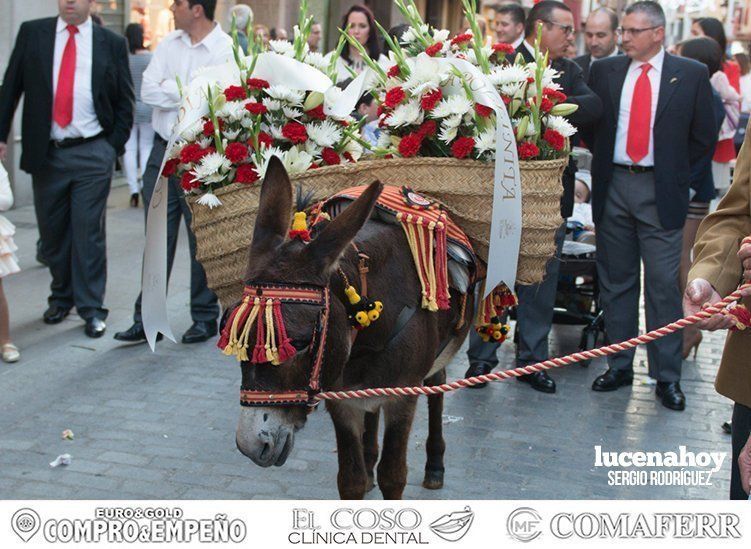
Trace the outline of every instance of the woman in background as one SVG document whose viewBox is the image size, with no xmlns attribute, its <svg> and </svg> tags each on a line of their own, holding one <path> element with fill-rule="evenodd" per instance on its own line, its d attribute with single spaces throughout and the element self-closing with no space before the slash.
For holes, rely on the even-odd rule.
<svg viewBox="0 0 751 549">
<path fill-rule="evenodd" d="M 9 331 L 9 309 L 2 282 L 3 277 L 20 271 L 15 254 L 17 248 L 13 239 L 15 228 L 13 224 L 0 214 L 0 355 L 5 363 L 17 362 L 20 358 L 19 349 L 12 343 Z M 13 205 L 13 196 L 8 175 L 2 163 L 0 163 L 0 211 L 7 211 Z"/>
<path fill-rule="evenodd" d="M 744 53 L 737 53 L 734 57 L 740 68 L 740 94 L 742 99 L 741 112 L 746 113 L 751 113 L 751 61 L 748 54 Z"/>
<path fill-rule="evenodd" d="M 346 13 L 342 21 L 341 29 L 347 29 L 350 36 L 358 41 L 368 53 L 370 58 L 380 63 L 386 62 L 386 58 L 382 55 L 379 38 L 374 16 L 371 10 L 363 5 L 353 5 Z M 364 60 L 356 48 L 348 44 L 344 48 L 340 56 L 337 60 L 337 84 L 352 77 L 351 70 L 357 75 L 365 68 Z M 328 55 L 335 53 L 331 51 Z"/>
<path fill-rule="evenodd" d="M 130 136 L 125 146 L 125 152 L 123 160 L 123 166 L 130 192 L 130 205 L 137 208 L 139 204 L 139 193 L 142 185 L 140 179 L 143 175 L 152 147 L 154 139 L 154 132 L 151 122 L 152 111 L 151 107 L 141 101 L 141 86 L 143 73 L 151 60 L 152 55 L 144 46 L 144 36 L 143 27 L 137 23 L 133 23 L 126 26 L 125 33 L 129 49 L 129 64 L 134 86 L 136 105 L 134 113 L 134 121 Z"/>
</svg>

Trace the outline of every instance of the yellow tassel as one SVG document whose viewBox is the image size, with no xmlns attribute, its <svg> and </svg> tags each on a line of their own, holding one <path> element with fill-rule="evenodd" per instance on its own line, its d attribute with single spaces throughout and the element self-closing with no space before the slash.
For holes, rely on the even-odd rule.
<svg viewBox="0 0 751 549">
<path fill-rule="evenodd" d="M 231 328 L 229 341 L 222 352 L 228 356 L 232 355 L 236 353 L 238 339 L 237 338 L 237 331 L 240 318 L 241 318 L 248 306 L 250 296 L 246 295 L 243 299 L 235 314 Z"/>
<path fill-rule="evenodd" d="M 353 286 L 350 285 L 345 288 L 344 292 L 347 297 L 350 304 L 355 305 L 361 301 L 361 297 Z"/>
<path fill-rule="evenodd" d="M 248 360 L 247 350 L 249 345 L 249 340 L 251 328 L 258 315 L 260 308 L 260 298 L 256 297 L 252 308 L 245 324 L 236 344 L 236 357 L 239 362 L 246 361 Z"/>
<path fill-rule="evenodd" d="M 296 212 L 293 217 L 292 230 L 295 231 L 300 231 L 307 230 L 307 220 L 305 212 Z"/>
<path fill-rule="evenodd" d="M 271 299 L 267 299 L 266 302 L 265 316 L 266 320 L 266 359 L 274 365 L 280 365 L 278 350 L 276 343 L 275 333 L 273 319 L 273 303 Z"/>
</svg>

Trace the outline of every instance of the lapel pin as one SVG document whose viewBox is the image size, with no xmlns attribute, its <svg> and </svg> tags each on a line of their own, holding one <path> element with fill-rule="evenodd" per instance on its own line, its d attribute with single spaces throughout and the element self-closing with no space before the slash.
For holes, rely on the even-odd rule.
<svg viewBox="0 0 751 549">
<path fill-rule="evenodd" d="M 678 78 L 677 77 L 673 77 L 672 79 L 671 77 L 670 83 L 672 84 L 678 81 Z"/>
</svg>

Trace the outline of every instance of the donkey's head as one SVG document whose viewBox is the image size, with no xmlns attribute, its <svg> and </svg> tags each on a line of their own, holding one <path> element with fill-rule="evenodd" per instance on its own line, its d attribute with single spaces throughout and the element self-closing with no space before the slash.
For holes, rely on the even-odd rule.
<svg viewBox="0 0 751 549">
<path fill-rule="evenodd" d="M 249 263 L 245 278 L 246 287 L 261 296 L 289 292 L 307 293 L 314 298 L 282 300 L 278 312 L 282 318 L 272 317 L 273 321 L 283 325 L 290 344 L 289 352 L 281 355 L 277 365 L 259 360 L 257 356 L 242 362 L 242 404 L 236 437 L 238 449 L 259 466 L 283 465 L 293 447 L 294 433 L 304 425 L 307 413 L 305 402 L 272 401 L 287 393 L 306 393 L 315 366 L 326 367 L 321 378 L 335 379 L 338 374 L 330 369 L 344 367 L 348 347 L 349 328 L 343 306 L 338 299 L 332 297 L 327 304 L 329 282 L 340 257 L 369 217 L 383 185 L 376 181 L 354 202 L 332 221 L 326 225 L 310 243 L 287 238 L 291 223 L 292 187 L 281 161 L 272 156 L 261 189 L 259 209 L 249 254 Z M 261 322 L 263 314 L 259 314 L 256 323 Z"/>
</svg>

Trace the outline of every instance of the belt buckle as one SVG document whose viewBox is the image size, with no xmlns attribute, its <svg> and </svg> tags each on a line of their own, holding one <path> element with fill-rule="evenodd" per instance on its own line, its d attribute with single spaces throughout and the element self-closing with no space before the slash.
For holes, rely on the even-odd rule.
<svg viewBox="0 0 751 549">
<path fill-rule="evenodd" d="M 639 170 L 639 166 L 635 165 L 636 164 L 631 164 L 628 169 L 629 173 L 633 175 L 635 175 L 641 173 Z"/>
</svg>

